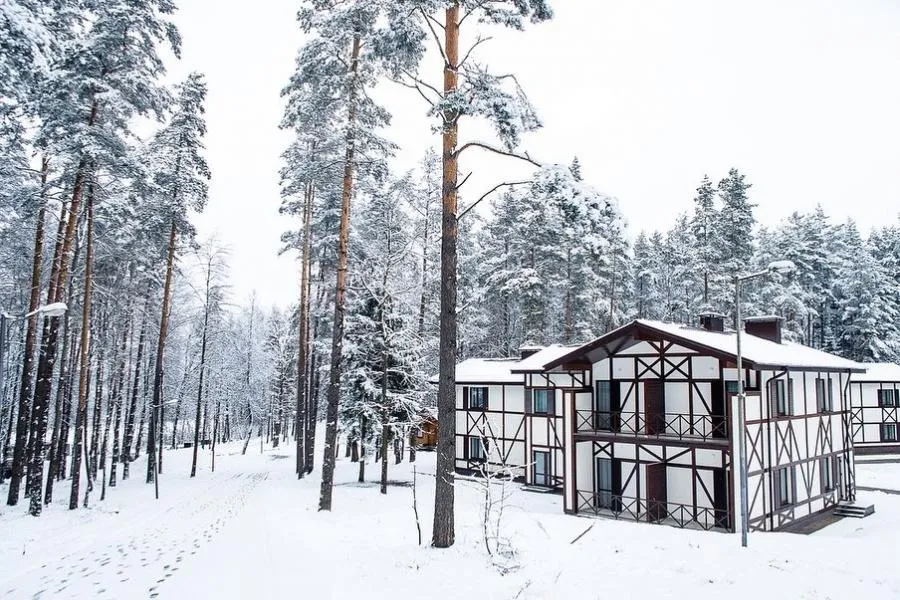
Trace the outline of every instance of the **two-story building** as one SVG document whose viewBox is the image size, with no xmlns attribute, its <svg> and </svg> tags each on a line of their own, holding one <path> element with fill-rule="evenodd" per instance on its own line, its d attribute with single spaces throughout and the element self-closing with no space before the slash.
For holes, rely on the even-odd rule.
<svg viewBox="0 0 900 600">
<path fill-rule="evenodd" d="M 851 378 L 850 390 L 851 426 L 854 446 L 858 454 L 900 453 L 900 373 L 900 365 L 889 363 L 864 363 L 867 372 L 854 374 Z"/>
<path fill-rule="evenodd" d="M 550 347 L 523 359 L 504 361 L 510 379 L 521 374 L 520 411 L 511 424 L 522 422 L 521 436 L 512 443 L 522 451 L 511 453 L 530 484 L 562 487 L 564 511 L 575 515 L 584 513 L 702 528 L 734 531 L 740 508 L 737 441 L 742 433 L 747 443 L 750 530 L 774 530 L 855 497 L 848 389 L 851 374 L 863 371 L 855 362 L 782 340 L 779 319 L 748 319 L 742 339 L 743 373 L 736 372 L 736 333 L 724 331 L 721 317 L 707 316 L 699 329 L 639 319 L 577 348 Z M 741 433 L 733 416 L 739 375 L 745 379 L 746 425 Z M 471 419 L 471 392 L 464 381 L 458 381 L 458 419 Z M 467 420 L 466 438 L 491 437 L 492 431 Z M 490 423 L 507 423 L 509 416 L 503 413 L 490 416 Z M 478 455 L 478 460 L 489 461 L 496 457 Z"/>
</svg>

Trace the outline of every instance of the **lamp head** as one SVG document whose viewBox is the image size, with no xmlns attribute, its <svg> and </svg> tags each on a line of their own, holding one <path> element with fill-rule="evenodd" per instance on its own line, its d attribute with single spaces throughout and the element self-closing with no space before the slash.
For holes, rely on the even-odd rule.
<svg viewBox="0 0 900 600">
<path fill-rule="evenodd" d="M 796 264 L 789 260 L 780 260 L 771 262 L 766 269 L 771 273 L 777 273 L 783 275 L 790 274 L 796 270 Z"/>
<path fill-rule="evenodd" d="M 53 303 L 40 307 L 37 312 L 48 317 L 58 317 L 64 315 L 67 311 L 67 305 L 61 301 L 56 303 Z"/>
</svg>

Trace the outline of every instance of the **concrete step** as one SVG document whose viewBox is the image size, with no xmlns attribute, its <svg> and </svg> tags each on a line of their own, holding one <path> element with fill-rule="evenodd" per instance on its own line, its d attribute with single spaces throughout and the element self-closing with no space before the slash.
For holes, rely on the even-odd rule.
<svg viewBox="0 0 900 600">
<path fill-rule="evenodd" d="M 851 504 L 840 504 L 834 510 L 834 514 L 844 517 L 863 518 L 874 513 L 875 510 L 873 505 L 864 506 Z"/>
</svg>

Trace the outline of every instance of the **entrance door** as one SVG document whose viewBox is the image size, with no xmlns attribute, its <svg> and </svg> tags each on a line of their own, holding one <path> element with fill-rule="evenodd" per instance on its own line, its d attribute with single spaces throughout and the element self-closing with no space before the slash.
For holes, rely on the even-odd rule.
<svg viewBox="0 0 900 600">
<path fill-rule="evenodd" d="M 649 380 L 644 382 L 644 430 L 647 435 L 660 435 L 665 433 L 665 405 L 664 382 L 660 380 Z"/>
<path fill-rule="evenodd" d="M 648 511 L 648 520 L 652 522 L 664 519 L 667 515 L 667 488 L 666 465 L 662 463 L 647 465 L 646 470 Z"/>
<path fill-rule="evenodd" d="M 617 459 L 602 458 L 598 457 L 595 461 L 595 508 L 604 509 L 620 512 L 622 504 L 621 499 L 621 461 Z"/>
<path fill-rule="evenodd" d="M 533 451 L 534 477 L 534 484 L 538 486 L 550 487 L 551 483 L 550 457 L 548 451 Z"/>
<path fill-rule="evenodd" d="M 713 500 L 715 512 L 715 523 L 716 527 L 730 529 L 730 524 L 728 516 L 728 488 L 727 483 L 728 479 L 726 469 L 722 468 L 713 469 Z"/>
<path fill-rule="evenodd" d="M 711 422 L 711 437 L 721 439 L 727 438 L 726 410 L 725 401 L 725 392 L 723 383 L 720 379 L 711 383 L 711 396 L 710 400 Z"/>
</svg>

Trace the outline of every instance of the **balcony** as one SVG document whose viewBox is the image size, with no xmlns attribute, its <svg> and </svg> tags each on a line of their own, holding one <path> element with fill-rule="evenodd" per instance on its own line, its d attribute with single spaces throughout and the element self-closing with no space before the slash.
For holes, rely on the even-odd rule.
<svg viewBox="0 0 900 600">
<path fill-rule="evenodd" d="M 590 410 L 576 410 L 575 433 L 602 433 L 606 432 L 618 435 L 642 436 L 660 439 L 695 440 L 726 440 L 728 436 L 728 426 L 726 418 L 720 415 L 673 413 L 651 413 L 615 411 L 609 412 Z"/>
<path fill-rule="evenodd" d="M 666 501 L 632 497 L 603 491 L 593 492 L 578 490 L 576 512 L 617 519 L 661 524 L 684 528 L 725 531 L 729 530 L 730 517 L 727 510 L 695 506 Z"/>
</svg>

